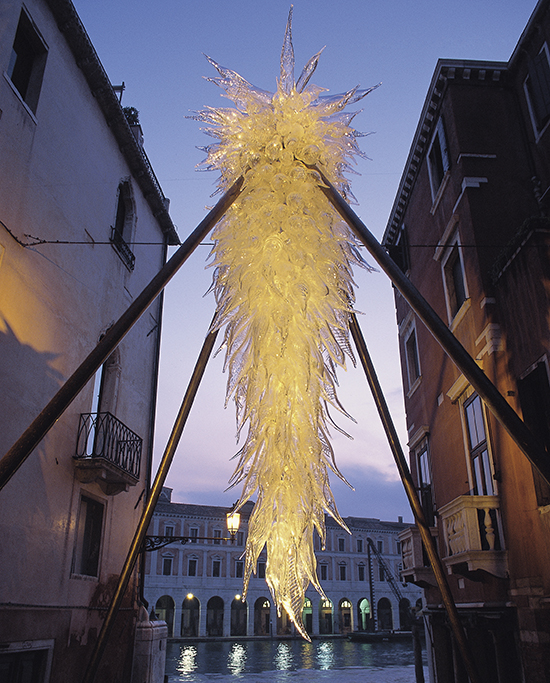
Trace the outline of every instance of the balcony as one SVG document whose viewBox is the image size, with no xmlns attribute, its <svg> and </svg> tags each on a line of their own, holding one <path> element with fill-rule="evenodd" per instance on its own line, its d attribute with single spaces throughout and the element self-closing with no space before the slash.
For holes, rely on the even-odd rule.
<svg viewBox="0 0 550 683">
<path fill-rule="evenodd" d="M 81 414 L 77 440 L 76 453 L 74 457 L 77 479 L 83 483 L 97 482 L 107 495 L 113 495 L 128 490 L 130 486 L 135 486 L 139 480 L 142 445 L 142 439 L 111 414 L 107 413 L 99 413 Z"/>
<path fill-rule="evenodd" d="M 504 548 L 498 496 L 463 495 L 439 509 L 439 516 L 443 527 L 446 555 L 443 560 L 450 573 L 461 574 L 473 580 L 483 580 L 483 572 L 501 578 L 508 577 L 507 552 Z"/>
<path fill-rule="evenodd" d="M 401 574 L 403 581 L 417 585 L 425 589 L 437 585 L 434 575 L 424 550 L 420 534 L 416 526 L 411 526 L 400 533 L 398 538 L 401 544 L 402 563 L 403 567 Z M 431 526 L 430 530 L 433 538 L 437 539 L 437 528 Z"/>
</svg>

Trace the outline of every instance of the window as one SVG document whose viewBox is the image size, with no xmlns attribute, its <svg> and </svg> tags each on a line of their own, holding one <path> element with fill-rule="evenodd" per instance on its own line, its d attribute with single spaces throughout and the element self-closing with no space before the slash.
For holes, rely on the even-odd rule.
<svg viewBox="0 0 550 683">
<path fill-rule="evenodd" d="M 403 273 L 405 273 L 410 270 L 410 254 L 407 233 L 404 223 L 400 229 L 393 244 L 387 245 L 387 249 L 390 256 Z"/>
<path fill-rule="evenodd" d="M 383 540 L 377 540 L 377 550 L 379 553 L 383 553 Z"/>
<path fill-rule="evenodd" d="M 364 581 L 366 580 L 365 577 L 366 576 L 365 571 L 365 565 L 361 565 L 363 564 L 359 565 L 358 566 L 358 580 L 360 581 Z"/>
<path fill-rule="evenodd" d="M 483 406 L 480 397 L 474 393 L 470 398 L 465 401 L 463 406 L 465 419 L 470 458 L 473 483 L 472 495 L 493 495 L 495 492 L 487 440 L 483 410 Z"/>
<path fill-rule="evenodd" d="M 170 576 L 172 573 L 172 568 L 173 558 L 169 556 L 165 556 L 162 560 L 162 574 L 165 576 Z"/>
<path fill-rule="evenodd" d="M 197 543 L 198 532 L 198 528 L 191 528 L 189 529 L 190 543 Z"/>
<path fill-rule="evenodd" d="M 220 545 L 221 541 L 221 530 L 219 529 L 215 529 L 214 532 L 214 544 L 219 545 Z"/>
<path fill-rule="evenodd" d="M 524 420 L 526 424 L 533 433 L 550 453 L 550 386 L 546 362 L 543 360 L 534 365 L 524 377 L 518 380 L 518 392 Z M 534 483 L 538 506 L 550 505 L 550 486 L 541 476 L 535 468 L 533 468 Z"/>
<path fill-rule="evenodd" d="M 340 552 L 344 552 L 345 550 L 345 539 L 343 538 L 338 538 L 338 549 Z"/>
<path fill-rule="evenodd" d="M 174 535 L 174 527 L 172 526 L 165 526 L 165 528 L 164 535 L 166 536 L 170 536 L 170 537 Z"/>
<path fill-rule="evenodd" d="M 129 245 L 132 240 L 136 213 L 132 186 L 130 180 L 125 180 L 119 184 L 118 191 L 117 203 L 114 226 L 111 226 L 111 233 L 110 240 L 115 250 L 130 272 L 134 269 L 135 261 L 135 257 Z"/>
<path fill-rule="evenodd" d="M 13 45 L 8 67 L 6 72 L 11 82 L 23 100 L 32 112 L 36 113 L 47 56 L 47 48 L 37 29 L 25 10 L 22 10 Z"/>
<path fill-rule="evenodd" d="M 54 645 L 54 640 L 29 640 L 22 642 L 4 643 L 0 656 L 0 679 L 5 683 L 43 683 L 50 680 L 50 674 Z"/>
<path fill-rule="evenodd" d="M 363 539 L 357 539 L 356 542 L 357 553 L 362 553 L 363 551 Z"/>
<path fill-rule="evenodd" d="M 412 323 L 405 334 L 405 355 L 409 392 L 413 391 L 416 386 L 421 374 L 415 325 Z"/>
<path fill-rule="evenodd" d="M 74 573 L 82 575 L 93 576 L 98 576 L 104 512 L 104 506 L 102 503 L 83 495 L 81 497 L 78 524 L 77 537 L 77 542 L 74 565 Z"/>
<path fill-rule="evenodd" d="M 212 567 L 212 576 L 215 577 L 220 577 L 221 575 L 221 561 L 219 560 L 213 560 Z"/>
<path fill-rule="evenodd" d="M 384 568 L 382 564 L 379 564 L 379 581 L 385 581 L 386 579 Z"/>
<path fill-rule="evenodd" d="M 328 578 L 328 566 L 325 564 L 321 564 L 320 567 L 320 579 L 325 582 Z"/>
<path fill-rule="evenodd" d="M 443 275 L 449 319 L 450 323 L 454 318 L 467 298 L 466 284 L 462 259 L 462 254 L 458 244 L 458 234 L 447 250 L 442 262 Z"/>
<path fill-rule="evenodd" d="M 528 76 L 524 83 L 524 88 L 526 95 L 534 129 L 536 134 L 540 133 L 544 129 L 550 118 L 550 67 L 546 43 L 537 55 L 533 58 L 528 57 Z"/>
<path fill-rule="evenodd" d="M 417 475 L 421 502 L 424 514 L 428 525 L 431 526 L 435 524 L 430 462 L 429 457 L 428 440 L 424 439 L 416 451 L 417 467 Z M 398 542 L 398 553 L 400 551 Z"/>
<path fill-rule="evenodd" d="M 243 578 L 244 574 L 244 562 L 239 560 L 235 562 L 235 574 L 236 578 Z"/>
<path fill-rule="evenodd" d="M 242 546 L 244 543 L 244 532 L 240 531 L 238 532 L 237 533 L 237 545 Z"/>
<path fill-rule="evenodd" d="M 340 564 L 339 567 L 339 580 L 341 581 L 345 581 L 346 579 L 346 570 L 347 568 L 345 564 Z"/>
<path fill-rule="evenodd" d="M 265 573 L 266 565 L 265 561 L 259 561 L 257 566 L 258 570 L 257 572 L 258 576 L 258 578 L 265 579 Z"/>
<path fill-rule="evenodd" d="M 396 552 L 397 554 L 401 554 L 401 543 L 400 541 L 396 541 Z"/>
<path fill-rule="evenodd" d="M 190 558 L 188 562 L 188 576 L 196 576 L 197 574 L 197 559 L 195 558 Z"/>
<path fill-rule="evenodd" d="M 439 118 L 428 154 L 428 168 L 432 193 L 432 198 L 435 200 L 446 173 L 450 167 L 450 163 L 445 132 L 442 118 Z"/>
</svg>

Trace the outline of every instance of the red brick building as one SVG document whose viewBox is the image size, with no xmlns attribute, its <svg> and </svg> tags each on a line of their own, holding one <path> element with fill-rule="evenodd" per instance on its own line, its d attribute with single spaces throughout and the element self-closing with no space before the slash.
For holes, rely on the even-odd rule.
<svg viewBox="0 0 550 683">
<path fill-rule="evenodd" d="M 390 254 L 541 441 L 550 448 L 550 250 L 550 1 L 540 0 L 509 62 L 439 60 L 431 83 L 384 236 L 384 243 Z M 550 681 L 550 488 L 536 472 L 400 294 L 395 293 L 412 472 L 483 680 L 489 683 Z M 427 565 L 416 530 L 402 533 L 404 578 L 425 588 L 425 617 L 433 682 L 466 682 L 431 570 Z"/>
</svg>

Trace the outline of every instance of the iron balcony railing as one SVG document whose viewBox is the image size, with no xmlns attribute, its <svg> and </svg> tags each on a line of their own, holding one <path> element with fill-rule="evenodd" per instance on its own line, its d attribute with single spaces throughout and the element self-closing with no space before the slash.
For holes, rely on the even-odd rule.
<svg viewBox="0 0 550 683">
<path fill-rule="evenodd" d="M 142 446 L 142 439 L 109 412 L 81 414 L 77 440 L 76 459 L 91 458 L 103 458 L 136 478 L 139 478 Z"/>
</svg>

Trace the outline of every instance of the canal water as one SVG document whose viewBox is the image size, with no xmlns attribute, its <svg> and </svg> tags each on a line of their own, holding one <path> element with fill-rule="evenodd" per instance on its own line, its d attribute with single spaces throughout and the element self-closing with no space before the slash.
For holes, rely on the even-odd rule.
<svg viewBox="0 0 550 683">
<path fill-rule="evenodd" d="M 411 641 L 366 643 L 352 642 L 342 639 L 315 640 L 311 643 L 299 640 L 210 641 L 195 643 L 169 642 L 167 649 L 166 671 L 169 683 L 323 683 L 415 683 L 414 658 Z M 424 676 L 427 683 L 428 676 L 424 652 Z"/>
</svg>

